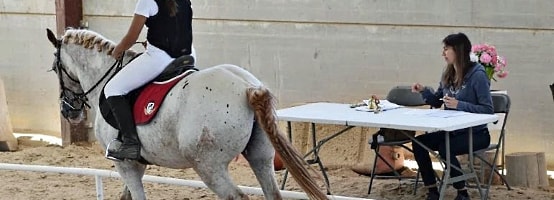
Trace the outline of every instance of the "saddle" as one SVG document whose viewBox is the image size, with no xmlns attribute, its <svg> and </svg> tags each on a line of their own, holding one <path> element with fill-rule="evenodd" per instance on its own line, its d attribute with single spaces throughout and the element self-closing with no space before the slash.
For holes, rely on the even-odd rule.
<svg viewBox="0 0 554 200">
<path fill-rule="evenodd" d="M 127 100 L 130 101 L 130 105 L 133 105 L 133 112 L 136 125 L 143 125 L 147 124 L 155 117 L 157 112 L 169 90 L 181 80 L 187 76 L 198 70 L 199 69 L 194 68 L 194 58 L 188 54 L 175 59 L 169 64 L 162 73 L 151 82 L 130 92 L 126 96 Z M 107 102 L 103 90 L 102 91 L 99 100 L 99 105 L 100 111 L 105 121 L 113 127 L 119 130 L 117 123 Z M 114 75 L 119 72 L 117 71 Z"/>
</svg>

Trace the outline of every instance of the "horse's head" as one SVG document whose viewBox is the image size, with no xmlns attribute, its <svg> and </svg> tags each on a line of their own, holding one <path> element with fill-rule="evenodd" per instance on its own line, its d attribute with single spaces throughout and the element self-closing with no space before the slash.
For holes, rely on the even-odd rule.
<svg viewBox="0 0 554 200">
<path fill-rule="evenodd" d="M 56 49 L 55 56 L 51 71 L 54 71 L 57 75 L 60 87 L 60 108 L 62 116 L 73 123 L 78 123 L 84 119 L 84 110 L 89 107 L 87 95 L 92 92 L 95 94 L 99 91 L 93 91 L 102 87 L 101 82 L 105 81 L 106 76 L 100 77 L 103 73 L 107 74 L 111 73 L 111 69 L 105 72 L 102 66 L 107 65 L 115 60 L 109 56 L 115 46 L 111 41 L 92 31 L 71 29 L 67 30 L 61 39 L 57 39 L 53 32 L 47 28 L 47 37 Z"/>
<path fill-rule="evenodd" d="M 72 123 L 78 123 L 84 119 L 84 111 L 86 103 L 86 96 L 83 97 L 84 91 L 80 83 L 79 79 L 74 70 L 69 70 L 64 64 L 64 60 L 61 59 L 63 39 L 57 39 L 54 34 L 51 30 L 47 29 L 47 36 L 50 41 L 54 46 L 56 48 L 56 52 L 54 54 L 55 58 L 52 67 L 50 71 L 54 71 L 57 75 L 59 81 L 60 89 L 60 109 L 62 116 L 68 120 Z"/>
</svg>

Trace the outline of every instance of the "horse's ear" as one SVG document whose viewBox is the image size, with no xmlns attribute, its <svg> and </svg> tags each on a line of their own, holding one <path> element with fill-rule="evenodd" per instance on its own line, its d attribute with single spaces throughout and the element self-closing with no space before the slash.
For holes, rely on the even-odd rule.
<svg viewBox="0 0 554 200">
<path fill-rule="evenodd" d="M 49 40 L 54 46 L 55 47 L 56 47 L 57 49 L 58 45 L 60 45 L 60 41 L 59 41 L 51 30 L 47 28 L 47 36 Z"/>
</svg>

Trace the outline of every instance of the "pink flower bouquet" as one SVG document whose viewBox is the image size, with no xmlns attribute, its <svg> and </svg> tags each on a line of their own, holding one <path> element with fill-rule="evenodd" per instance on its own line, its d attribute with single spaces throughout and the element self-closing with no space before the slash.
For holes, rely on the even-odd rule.
<svg viewBox="0 0 554 200">
<path fill-rule="evenodd" d="M 504 57 L 498 55 L 494 46 L 487 44 L 478 44 L 472 46 L 470 57 L 471 61 L 478 62 L 485 67 L 485 70 L 487 74 L 488 78 L 496 81 L 495 77 L 499 78 L 503 78 L 507 77 L 508 73 L 506 69 L 506 61 Z"/>
</svg>

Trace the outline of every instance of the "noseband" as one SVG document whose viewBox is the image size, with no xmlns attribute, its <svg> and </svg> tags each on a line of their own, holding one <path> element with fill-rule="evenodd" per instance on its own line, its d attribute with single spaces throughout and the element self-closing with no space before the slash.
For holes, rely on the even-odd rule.
<svg viewBox="0 0 554 200">
<path fill-rule="evenodd" d="M 115 67 L 117 71 L 122 68 L 122 61 L 124 56 L 122 54 L 121 58 L 116 60 L 116 61 L 102 77 L 102 78 L 93 85 L 90 89 L 85 92 L 76 92 L 67 87 L 64 83 L 63 77 L 64 75 L 71 81 L 75 83 L 80 84 L 79 80 L 71 76 L 64 67 L 61 61 L 61 50 L 62 40 L 58 40 L 58 45 L 56 45 L 56 58 L 55 63 L 53 67 L 50 71 L 55 71 L 58 77 L 59 82 L 61 90 L 60 95 L 60 107 L 62 115 L 64 118 L 68 119 L 70 113 L 75 112 L 81 112 L 86 108 L 84 107 L 90 108 L 91 106 L 87 103 L 88 101 L 87 95 L 91 92 L 98 87 L 98 86 L 110 73 Z"/>
</svg>

